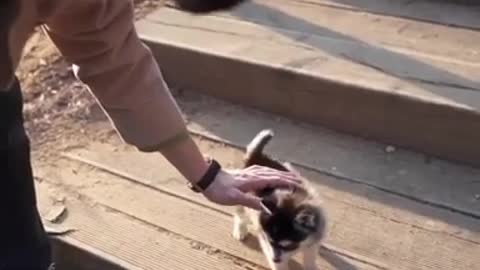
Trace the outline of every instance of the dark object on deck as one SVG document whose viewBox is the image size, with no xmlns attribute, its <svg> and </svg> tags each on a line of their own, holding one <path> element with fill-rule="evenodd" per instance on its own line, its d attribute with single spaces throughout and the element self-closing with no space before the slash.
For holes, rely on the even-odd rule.
<svg viewBox="0 0 480 270">
<path fill-rule="evenodd" d="M 207 13 L 231 9 L 247 0 L 174 0 L 177 7 L 182 10 L 187 12 L 199 14 L 203 13 Z"/>
</svg>

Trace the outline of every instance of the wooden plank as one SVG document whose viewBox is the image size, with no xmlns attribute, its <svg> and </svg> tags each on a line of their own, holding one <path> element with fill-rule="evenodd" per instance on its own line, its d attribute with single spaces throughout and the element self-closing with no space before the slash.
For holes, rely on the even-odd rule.
<svg viewBox="0 0 480 270">
<path fill-rule="evenodd" d="M 53 258 L 55 265 L 55 269 L 84 270 L 96 270 L 100 269 L 105 270 L 140 270 L 141 268 L 132 265 L 120 260 L 116 257 L 101 251 L 89 245 L 79 241 L 69 236 L 63 236 L 61 239 L 56 237 L 51 239 Z"/>
<path fill-rule="evenodd" d="M 442 234 L 435 233 L 389 220 L 376 215 L 369 211 L 346 206 L 334 201 L 328 201 L 326 207 L 330 217 L 331 231 L 327 243 L 340 248 L 370 259 L 372 264 L 377 261 L 377 266 L 382 268 L 409 269 L 470 269 L 479 262 L 480 245 Z M 246 249 L 229 237 L 231 230 L 231 218 L 220 213 L 138 185 L 126 182 L 98 171 L 75 166 L 68 162 L 58 161 L 53 169 L 54 174 L 42 176 L 42 179 L 50 179 L 57 184 L 67 186 L 71 189 L 77 189 L 83 196 L 139 219 L 192 239 L 205 243 L 260 264 L 264 259 L 258 252 Z M 72 173 L 70 169 L 65 168 L 73 168 L 77 173 Z M 438 243 L 442 243 L 442 247 L 438 249 Z M 59 178 L 54 177 L 60 171 Z M 463 259 L 457 261 L 457 256 Z M 352 222 L 353 217 L 358 217 Z"/>
<path fill-rule="evenodd" d="M 68 210 L 68 218 L 62 223 L 66 226 L 74 227 L 76 231 L 63 238 L 74 245 L 78 246 L 77 241 L 81 245 L 90 246 L 105 253 L 107 257 L 118 258 L 126 262 L 121 269 L 191 269 L 227 269 L 238 270 L 250 267 L 249 269 L 258 269 L 254 266 L 239 259 L 226 256 L 212 248 L 192 241 L 137 221 L 127 216 L 96 206 L 95 202 L 89 202 L 77 193 L 63 189 L 60 187 L 43 182 L 37 185 L 37 192 L 39 199 L 39 207 L 42 212 L 46 212 L 56 196 L 66 197 L 65 203 Z M 91 269 L 92 262 L 84 262 L 82 270 Z M 72 265 L 72 262 L 63 262 L 63 264 Z M 71 180 L 82 180 L 77 178 Z"/>
<path fill-rule="evenodd" d="M 478 19 L 480 16 L 480 9 L 478 5 L 475 1 L 468 0 L 454 1 L 421 1 L 399 0 L 392 1 L 388 0 L 309 0 L 308 3 L 316 3 L 329 6 L 338 7 L 372 13 L 425 21 L 447 25 L 451 26 L 475 29 L 480 29 L 480 22 Z"/>
</svg>

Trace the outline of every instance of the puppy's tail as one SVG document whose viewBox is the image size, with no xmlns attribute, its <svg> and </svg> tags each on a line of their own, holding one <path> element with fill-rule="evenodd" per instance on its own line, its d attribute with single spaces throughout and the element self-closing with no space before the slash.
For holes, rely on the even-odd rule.
<svg viewBox="0 0 480 270">
<path fill-rule="evenodd" d="M 254 138 L 247 146 L 246 156 L 246 160 L 250 160 L 254 159 L 259 156 L 263 155 L 263 151 L 266 145 L 270 142 L 274 135 L 273 131 L 269 129 L 265 129 L 258 133 Z"/>
<path fill-rule="evenodd" d="M 264 154 L 263 151 L 266 145 L 270 142 L 274 135 L 274 132 L 270 129 L 264 129 L 256 135 L 252 141 L 247 145 L 246 153 L 244 158 L 245 168 L 253 165 L 257 165 L 269 167 L 287 172 L 287 168 L 277 161 Z"/>
</svg>

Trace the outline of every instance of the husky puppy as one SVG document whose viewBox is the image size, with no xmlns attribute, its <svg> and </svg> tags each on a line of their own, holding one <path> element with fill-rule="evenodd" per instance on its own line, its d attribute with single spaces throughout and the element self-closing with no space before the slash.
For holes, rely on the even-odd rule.
<svg viewBox="0 0 480 270">
<path fill-rule="evenodd" d="M 288 270 L 288 262 L 293 255 L 299 253 L 303 254 L 304 270 L 317 270 L 315 261 L 320 243 L 325 234 L 326 219 L 315 192 L 309 185 L 307 179 L 302 179 L 300 186 L 293 189 L 287 188 L 267 188 L 254 194 L 262 199 L 265 210 L 261 212 L 239 206 L 235 208 L 234 219 L 233 237 L 239 241 L 244 240 L 248 233 L 253 233 L 257 237 L 263 252 L 272 270 Z M 248 144 L 243 166 L 247 167 L 257 165 L 269 167 L 284 171 L 295 171 L 289 163 L 281 163 L 262 153 L 264 148 L 274 135 L 271 130 L 263 130 Z"/>
</svg>

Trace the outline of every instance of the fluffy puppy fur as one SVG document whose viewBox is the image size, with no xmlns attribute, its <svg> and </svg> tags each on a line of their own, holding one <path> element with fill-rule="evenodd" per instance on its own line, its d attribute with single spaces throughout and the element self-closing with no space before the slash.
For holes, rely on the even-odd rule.
<svg viewBox="0 0 480 270">
<path fill-rule="evenodd" d="M 263 252 L 272 270 L 288 270 L 288 262 L 294 254 L 303 253 L 304 270 L 316 270 L 315 258 L 321 241 L 325 235 L 326 219 L 315 191 L 310 187 L 307 179 L 303 179 L 301 186 L 293 189 L 285 188 L 267 188 L 258 192 L 254 195 L 261 197 L 264 206 L 269 210 L 260 212 L 242 207 L 235 207 L 233 237 L 238 240 L 243 240 L 249 233 L 253 233 L 258 239 Z M 248 146 L 244 160 L 244 166 L 260 165 L 284 171 L 295 171 L 289 163 L 281 163 L 264 154 L 263 149 L 273 136 L 273 132 L 269 130 L 263 130 L 254 138 Z"/>
<path fill-rule="evenodd" d="M 174 0 L 174 1 L 178 8 L 185 11 L 196 14 L 204 14 L 212 12 L 227 10 L 232 9 L 246 0 Z"/>
</svg>

